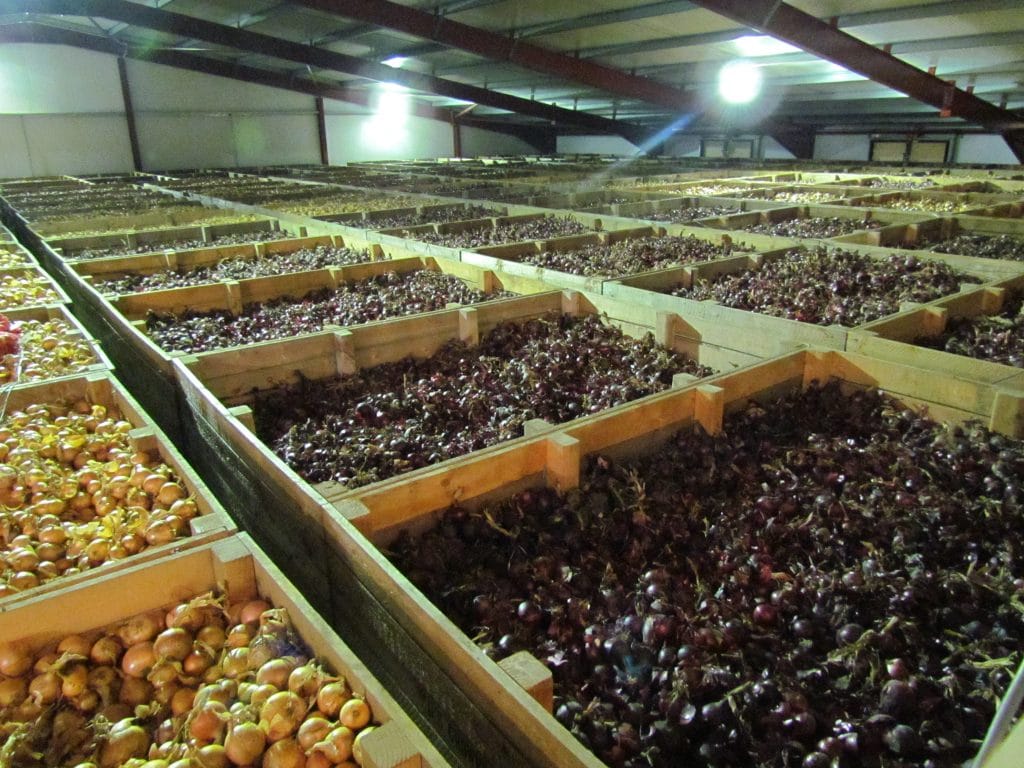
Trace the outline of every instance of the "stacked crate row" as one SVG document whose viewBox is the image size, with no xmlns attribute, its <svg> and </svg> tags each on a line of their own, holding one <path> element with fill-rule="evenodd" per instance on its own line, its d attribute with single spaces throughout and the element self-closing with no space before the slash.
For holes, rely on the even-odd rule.
<svg viewBox="0 0 1024 768">
<path fill-rule="evenodd" d="M 856 387 L 879 387 L 909 404 L 928 404 L 935 417 L 954 422 L 981 417 L 995 430 L 1020 436 L 1021 379 L 1009 365 L 982 378 L 957 368 L 939 351 L 906 364 L 901 352 L 878 352 L 878 340 L 913 341 L 910 329 L 923 316 L 922 335 L 937 335 L 944 327 L 934 319 L 994 313 L 1019 284 L 1024 267 L 1012 261 L 918 252 L 895 252 L 882 245 L 916 245 L 932 234 L 972 231 L 1020 216 L 1018 196 L 977 192 L 906 193 L 901 186 L 915 180 L 891 179 L 901 202 L 926 208 L 907 215 L 888 207 L 894 197 L 862 194 L 872 178 L 833 179 L 709 179 L 624 182 L 655 206 L 644 213 L 713 205 L 751 211 L 730 216 L 715 212 L 691 226 L 617 216 L 625 202 L 610 214 L 508 208 L 510 217 L 407 225 L 400 233 L 324 224 L 322 246 L 366 248 L 396 273 L 425 268 L 456 275 L 489 293 L 499 289 L 534 296 L 459 307 L 347 329 L 329 327 L 294 338 L 217 351 L 159 349 L 141 330 L 144 316 L 216 308 L 237 316 L 247 303 L 348 285 L 380 272 L 380 263 L 269 279 L 247 278 L 194 287 L 105 298 L 99 285 L 168 268 L 192 269 L 225 258 L 254 261 L 273 251 L 288 253 L 286 241 L 241 252 L 166 250 L 157 256 L 74 260 L 82 242 L 38 243 L 77 297 L 82 295 L 145 364 L 140 379 L 160 370 L 183 396 L 167 417 L 180 425 L 192 455 L 236 515 L 281 564 L 304 564 L 290 573 L 335 626 L 349 627 L 359 648 L 369 648 L 386 636 L 392 646 L 375 659 L 386 682 L 407 685 L 419 707 L 441 706 L 430 723 L 460 754 L 503 756 L 503 764 L 592 764 L 594 758 L 544 711 L 552 706 L 550 675 L 527 656 L 509 655 L 499 667 L 381 554 L 405 533 L 423 534 L 454 501 L 470 510 L 538 483 L 569 493 L 577 485 L 589 455 L 628 456 L 654 445 L 676 430 L 698 423 L 711 435 L 743 404 L 831 379 Z M 659 342 L 718 372 L 702 382 L 687 374 L 675 376 L 668 392 L 564 423 L 527 422 L 522 438 L 472 449 L 472 454 L 423 467 L 395 465 L 401 476 L 357 475 L 310 484 L 256 436 L 261 406 L 275 407 L 271 391 L 289 383 L 292 400 L 318 396 L 308 384 L 330 376 L 345 377 L 411 356 L 424 358 L 458 340 L 472 347 L 509 320 L 541 319 L 553 311 L 569 326 L 579 317 L 602 317 L 636 336 L 651 330 Z M 837 246 L 865 270 L 938 270 L 944 282 L 919 308 L 881 302 L 871 320 L 828 325 L 826 317 L 776 317 L 686 297 L 688 292 L 731 277 L 755 276 L 800 254 L 815 256 Z M 269 179 L 227 176 L 199 181 L 220 193 L 201 200 L 225 206 Z M 814 233 L 810 239 L 774 235 L 777 222 L 823 220 L 854 225 Z M 537 232 L 565 219 L 593 232 L 500 244 L 503 233 Z M 355 427 L 385 419 L 381 404 L 357 405 Z M 955 206 L 980 214 L 978 220 L 939 220 L 929 213 Z M 270 499 L 287 522 L 261 513 Z M 607 761 L 627 758 L 592 741 Z M 579 733 L 572 711 L 558 719 Z M 330 186 L 321 197 L 345 205 Z M 767 226 L 769 234 L 741 231 L 746 226 Z M 158 178 L 154 185 L 173 189 L 175 180 Z M 303 224 L 318 227 L 320 209 Z"/>
<path fill-rule="evenodd" d="M 152 759 L 181 765 L 250 761 L 266 750 L 286 762 L 309 752 L 312 762 L 371 766 L 448 765 L 361 661 L 235 523 L 179 452 L 114 375 L 99 346 L 68 311 L 66 296 L 7 229 L 1 230 L 0 247 L 13 263 L 3 273 L 23 279 L 34 269 L 32 290 L 6 316 L 3 334 L 17 349 L 3 359 L 6 377 L 0 394 L 4 497 L 0 635 L 4 697 L 2 761 L 5 765 L 141 765 Z M 157 249 L 166 265 L 168 241 L 264 243 L 279 235 L 274 222 L 215 223 L 231 216 L 207 209 L 211 225 L 102 234 L 125 221 L 119 213 L 83 226 L 77 213 L 69 225 L 84 248 Z M 11 185 L 6 191 L 59 233 L 62 209 L 50 192 L 81 185 L 64 179 Z M 116 195 L 96 194 L 94 204 L 123 210 L 163 207 L 112 180 Z M 31 242 L 40 237 L 17 215 L 11 222 Z M 177 212 L 146 213 L 169 225 L 180 220 Z M 307 744 L 299 747 L 298 728 L 307 723 Z M 4 297 L 9 301 L 23 298 L 13 287 Z"/>
</svg>

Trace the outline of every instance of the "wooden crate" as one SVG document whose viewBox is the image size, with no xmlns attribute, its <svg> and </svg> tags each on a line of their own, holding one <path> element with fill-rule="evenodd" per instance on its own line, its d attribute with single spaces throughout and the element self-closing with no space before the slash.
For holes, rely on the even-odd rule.
<svg viewBox="0 0 1024 768">
<path fill-rule="evenodd" d="M 286 611 L 294 628 L 316 658 L 345 679 L 353 691 L 367 700 L 380 727 L 365 741 L 367 768 L 440 768 L 449 765 L 364 663 L 312 608 L 302 595 L 248 536 L 240 534 L 117 572 L 104 571 L 101 577 L 89 583 L 76 584 L 57 595 L 33 598 L 0 615 L 0 637 L 6 642 L 19 640 L 29 648 L 43 648 L 70 634 L 88 632 L 119 623 L 133 615 L 169 607 L 197 595 L 220 589 L 233 602 L 261 598 Z"/>
<path fill-rule="evenodd" d="M 684 336 L 676 318 L 639 307 L 623 305 L 603 297 L 550 292 L 526 298 L 396 320 L 292 340 L 175 359 L 174 363 L 190 414 L 188 441 L 208 480 L 232 510 L 240 510 L 240 522 L 317 603 L 330 601 L 332 589 L 347 596 L 332 603 L 334 626 L 358 626 L 368 647 L 379 647 L 383 635 L 393 651 L 385 678 L 403 682 L 429 714 L 446 743 L 474 758 L 468 764 L 513 766 L 555 763 L 537 762 L 533 751 L 523 758 L 524 744 L 502 735 L 501 714 L 468 701 L 460 688 L 462 671 L 439 663 L 422 650 L 422 638 L 406 630 L 379 599 L 367 591 L 359 571 L 350 569 L 343 556 L 325 557 L 324 519 L 334 504 L 342 504 L 352 493 L 332 483 L 310 486 L 277 457 L 252 431 L 252 392 L 296 380 L 299 375 L 313 379 L 337 375 L 411 355 L 429 356 L 450 338 L 475 338 L 502 321 L 530 318 L 549 311 L 600 313 L 632 335 L 652 330 L 657 338 L 709 365 L 733 370 L 759 358 L 755 344 L 742 353 Z M 414 474 L 430 477 L 447 467 L 462 466 L 464 457 L 376 484 L 377 488 L 397 487 Z M 503 454 L 506 449 L 536 440 L 531 435 L 471 455 Z M 534 666 L 526 664 L 526 673 L 516 672 L 537 695 L 543 695 L 543 679 L 538 689 L 529 679 Z M 571 765 L 587 756 L 577 745 L 570 745 Z M 526 700 L 522 692 L 508 692 L 506 683 L 497 696 Z M 267 508 L 277 510 L 276 517 L 263 513 Z M 683 375 L 678 382 L 682 386 L 690 380 Z M 318 569 L 331 564 L 327 575 Z"/>
<path fill-rule="evenodd" d="M 450 467 L 439 467 L 386 488 L 368 487 L 336 504 L 327 521 L 327 558 L 342 577 L 347 570 L 355 571 L 370 593 L 392 610 L 404 627 L 429 644 L 428 652 L 441 665 L 459 672 L 459 683 L 477 705 L 503 713 L 501 723 L 518 740 L 537 747 L 532 756 L 537 765 L 600 765 L 590 754 L 578 754 L 579 744 L 540 706 L 510 692 L 501 667 L 490 660 L 392 565 L 381 552 L 403 530 L 415 534 L 434 526 L 442 512 L 454 502 L 472 508 L 541 483 L 565 491 L 578 485 L 582 459 L 597 453 L 619 458 L 654 452 L 674 432 L 698 424 L 711 433 L 721 431 L 724 414 L 744 408 L 751 399 L 767 402 L 787 392 L 807 387 L 813 381 L 839 380 L 848 388 L 880 388 L 912 407 L 927 405 L 935 418 L 956 423 L 984 415 L 991 426 L 1009 433 L 1019 432 L 1024 412 L 1024 390 L 1005 391 L 999 388 L 937 378 L 932 372 L 839 351 L 811 349 L 794 352 L 733 373 L 725 374 L 555 428 L 532 439 L 509 444 L 497 452 L 475 456 Z"/>
<path fill-rule="evenodd" d="M 664 221 L 652 219 L 650 215 L 680 209 L 698 207 L 721 206 L 728 206 L 740 211 L 748 210 L 749 200 L 741 199 L 729 199 L 693 196 L 667 199 L 653 200 L 646 199 L 640 202 L 614 204 L 610 206 L 610 213 L 615 216 L 640 220 L 662 225 L 669 223 Z"/>
<path fill-rule="evenodd" d="M 170 553 L 191 549 L 234 532 L 236 527 L 221 505 L 176 447 L 153 423 L 124 387 L 108 373 L 93 373 L 72 377 L 66 377 L 39 384 L 26 384 L 10 388 L 6 406 L 7 414 L 37 403 L 73 402 L 79 400 L 118 409 L 122 418 L 132 424 L 131 440 L 138 450 L 145 450 L 172 468 L 179 480 L 196 500 L 200 514 L 190 521 L 191 535 L 162 545 L 148 547 L 138 554 L 75 575 L 54 579 L 30 590 L 0 598 L 0 613 L 8 606 L 39 595 L 49 595 L 77 584 L 91 582 L 103 574 L 119 572 L 137 563 L 152 561 Z"/>
<path fill-rule="evenodd" d="M 360 653 L 372 653 L 381 666 L 375 670 L 384 682 L 407 697 L 408 706 L 428 719 L 433 732 L 469 765 L 499 765 L 517 768 L 533 764 L 521 755 L 522 745 L 508 739 L 492 721 L 495 714 L 472 705 L 454 679 L 457 671 L 437 665 L 421 648 L 422 639 L 406 631 L 365 587 L 354 572 L 345 572 L 343 564 L 333 563 L 329 572 L 325 552 L 324 523 L 329 503 L 279 459 L 251 432 L 251 413 L 244 393 L 259 381 L 265 388 L 295 375 L 295 370 L 314 378 L 352 369 L 355 364 L 369 365 L 416 350 L 428 356 L 449 337 L 466 332 L 484 310 L 479 308 L 439 313 L 288 341 L 176 360 L 175 364 L 191 417 L 186 433 L 195 462 L 203 467 L 206 478 L 229 507 L 238 511 L 241 527 L 252 534 L 312 602 L 330 616 L 332 625 L 352 632 L 350 640 Z M 527 303 L 517 311 L 529 315 L 562 305 L 561 295 L 542 294 L 528 299 L 497 303 L 504 315 L 517 304 Z"/>
<path fill-rule="evenodd" d="M 487 246 L 461 252 L 462 261 L 505 273 L 526 276 L 559 288 L 600 294 L 605 292 L 605 285 L 614 278 L 607 275 L 583 276 L 520 262 L 521 256 L 549 251 L 571 251 L 593 245 L 611 244 L 631 239 L 672 235 L 684 237 L 692 236 L 715 245 L 737 244 L 752 250 L 762 247 L 778 247 L 778 239 L 744 233 L 724 234 L 718 231 L 696 227 L 658 223 L 641 227 L 633 220 L 619 219 L 614 221 L 615 228 L 608 231 L 492 246 Z M 783 243 L 796 244 L 796 240 L 782 240 Z"/>
<path fill-rule="evenodd" d="M 235 223 L 134 230 L 99 235 L 64 238 L 58 237 L 49 239 L 50 246 L 65 258 L 70 260 L 75 258 L 75 253 L 89 249 L 98 249 L 123 245 L 133 247 L 140 245 L 150 246 L 163 243 L 172 243 L 177 240 L 194 240 L 208 242 L 223 235 L 259 232 L 280 232 L 280 223 L 272 219 L 263 219 Z"/>
<path fill-rule="evenodd" d="M 150 371 L 173 380 L 172 360 L 184 353 L 164 351 L 145 332 L 145 319 L 149 312 L 178 314 L 187 311 L 205 312 L 223 310 L 239 315 L 248 304 L 263 303 L 283 298 L 300 298 L 311 292 L 324 289 L 336 289 L 346 283 L 357 282 L 390 272 L 406 273 L 422 270 L 442 272 L 459 278 L 474 288 L 490 293 L 506 290 L 523 293 L 536 293 L 550 289 L 542 283 L 525 279 L 507 279 L 497 273 L 461 262 L 420 256 L 400 256 L 393 259 L 264 277 L 108 297 L 98 296 L 94 302 L 108 317 L 108 321 L 145 359 Z"/>
<path fill-rule="evenodd" d="M 219 224 L 258 220 L 264 218 L 264 214 L 228 210 L 218 207 L 204 206 L 198 201 L 195 206 L 183 206 L 119 215 L 93 216 L 69 216 L 64 219 L 42 222 L 32 225 L 39 234 L 46 237 L 59 237 L 64 233 L 85 232 L 109 233 L 125 231 L 129 229 L 152 229 L 171 228 L 202 223 Z"/>
<path fill-rule="evenodd" d="M 352 244 L 340 235 L 309 237 L 185 250 L 174 250 L 136 255 L 93 259 L 69 263 L 68 268 L 92 285 L 98 280 L 107 280 L 131 274 L 147 275 L 172 270 L 187 271 L 213 265 L 225 259 L 243 258 L 256 258 L 320 247 L 350 247 L 356 250 L 366 249 L 369 253 L 369 260 L 383 260 L 385 255 L 380 245 L 368 243 L 358 245 Z"/>
<path fill-rule="evenodd" d="M 231 451 L 235 466 L 251 467 L 295 506 L 340 501 L 355 492 L 332 481 L 311 485 L 302 480 L 255 435 L 251 404 L 258 392 L 303 379 L 313 380 L 347 375 L 358 370 L 409 357 L 429 357 L 453 338 L 474 342 L 502 322 L 527 320 L 551 312 L 599 315 L 631 336 L 652 333 L 658 342 L 717 370 L 734 371 L 764 358 L 757 340 L 712 339 L 719 318 L 682 317 L 597 296 L 566 292 L 548 292 L 520 299 L 486 304 L 324 332 L 290 340 L 266 342 L 246 347 L 174 358 L 174 365 L 189 411 L 191 426 Z M 401 483 L 407 474 L 374 484 L 382 488 Z M 438 466 L 458 464 L 465 458 L 454 458 Z M 428 467 L 408 474 L 431 473 L 436 467 Z M 687 384 L 692 377 L 680 376 L 677 384 Z M 500 445 L 482 449 L 483 453 L 500 450 Z"/>
<path fill-rule="evenodd" d="M 741 230 L 747 227 L 797 219 L 822 218 L 835 218 L 859 221 L 879 220 L 884 223 L 883 229 L 891 225 L 902 224 L 909 224 L 926 220 L 927 214 L 915 214 L 896 211 L 887 211 L 878 217 L 873 210 L 854 210 L 847 206 L 837 205 L 795 205 L 791 206 L 745 212 L 706 220 L 703 225 L 726 229 Z M 862 242 L 875 245 L 886 245 L 869 236 L 880 230 L 866 230 L 862 233 L 833 239 L 852 242 Z M 857 240 L 853 238 L 863 235 L 863 239 Z"/>
<path fill-rule="evenodd" d="M 849 333 L 847 346 L 848 350 L 895 362 L 901 362 L 956 378 L 1016 388 L 1024 385 L 1024 370 L 1005 364 L 963 356 L 916 345 L 915 339 L 938 336 L 944 332 L 949 320 L 956 318 L 966 318 L 999 313 L 1010 292 L 1018 292 L 1024 289 L 1024 276 L 993 283 L 984 287 L 973 287 L 959 294 L 922 305 L 911 305 L 899 314 L 864 325 Z"/>
<path fill-rule="evenodd" d="M 38 268 L 41 266 L 28 250 L 13 240 L 6 242 L 0 241 L 0 258 L 9 265 L 0 267 L 0 273 L 5 273 L 15 269 L 15 271 L 28 268 Z"/>
<path fill-rule="evenodd" d="M 87 340 L 96 362 L 84 369 L 68 376 L 78 376 L 105 371 L 109 371 L 113 369 L 112 363 L 101 346 L 91 335 L 65 305 L 55 305 L 50 306 L 11 310 L 3 313 L 13 322 L 34 321 L 43 322 L 59 319 L 71 327 L 73 337 Z M 31 385 L 55 380 L 64 376 L 51 379 L 37 379 L 26 382 Z"/>
<path fill-rule="evenodd" d="M 787 349 L 793 344 L 809 344 L 844 350 L 848 329 L 837 325 L 824 326 L 723 307 L 712 300 L 698 302 L 669 294 L 674 288 L 692 286 L 696 280 L 712 280 L 721 275 L 759 268 L 764 262 L 783 258 L 790 248 L 783 248 L 755 254 L 749 254 L 609 281 L 604 284 L 604 294 L 622 301 L 649 306 L 660 311 L 680 314 L 685 317 L 696 315 L 719 318 L 719 331 L 725 338 L 753 336 L 766 344 L 765 356 Z M 1009 279 L 1022 274 L 1022 264 L 921 251 L 913 254 L 920 258 L 939 261 L 985 282 Z M 877 247 L 841 244 L 841 248 L 858 252 L 879 259 L 889 257 L 894 251 Z M 974 284 L 965 284 L 964 290 L 970 290 Z"/>
<path fill-rule="evenodd" d="M 1024 721 L 1018 721 L 1000 745 L 994 751 L 988 760 L 981 764 L 980 768 L 1019 768 L 1021 764 L 1020 756 L 1024 753 Z"/>
<path fill-rule="evenodd" d="M 0 275 L 31 280 L 48 286 L 52 293 L 50 297 L 42 297 L 36 301 L 19 304 L 10 304 L 11 298 L 0 292 L 0 312 L 5 312 L 39 306 L 52 306 L 70 303 L 70 298 L 54 280 L 41 268 L 37 266 L 28 266 L 24 268 L 4 270 Z"/>
<path fill-rule="evenodd" d="M 898 201 L 914 201 L 942 203 L 952 203 L 957 209 L 953 211 L 934 211 L 922 209 L 933 215 L 947 215 L 954 213 L 961 215 L 969 215 L 1003 203 L 1013 203 L 1013 196 L 968 192 L 921 191 L 917 190 L 904 191 L 901 190 L 851 198 L 845 202 L 849 205 L 882 209 L 889 208 L 892 203 Z"/>
</svg>

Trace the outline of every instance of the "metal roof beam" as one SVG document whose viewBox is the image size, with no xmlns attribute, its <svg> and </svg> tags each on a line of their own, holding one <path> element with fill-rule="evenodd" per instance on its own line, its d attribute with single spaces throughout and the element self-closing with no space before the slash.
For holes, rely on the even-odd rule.
<svg viewBox="0 0 1024 768">
<path fill-rule="evenodd" d="M 637 128 L 626 123 L 441 78 L 391 67 L 372 61 L 207 21 L 195 17 L 161 11 L 124 0 L 0 0 L 0 10 L 70 15 L 93 15 L 167 33 L 181 35 L 240 50 L 359 76 L 381 82 L 395 82 L 417 91 L 442 95 L 600 132 L 637 137 Z"/>
<path fill-rule="evenodd" d="M 809 52 L 940 109 L 945 116 L 955 116 L 978 123 L 1004 134 L 1018 158 L 1024 163 L 1024 118 L 954 86 L 834 27 L 828 23 L 778 0 L 697 0 L 698 4 L 712 11 Z"/>
<path fill-rule="evenodd" d="M 361 0 L 357 3 L 340 0 L 295 0 L 301 5 L 347 18 L 351 18 L 438 42 L 498 61 L 506 61 L 524 68 L 596 87 L 613 94 L 639 99 L 684 112 L 701 111 L 704 105 L 696 96 L 673 87 L 602 65 L 577 59 L 568 55 L 511 39 L 503 35 L 454 21 L 420 10 L 385 0 Z"/>
<path fill-rule="evenodd" d="M 954 5 L 939 2 L 908 6 L 888 10 L 843 14 L 836 17 L 837 26 L 841 29 L 954 15 L 962 15 L 1001 10 L 1019 10 L 1021 0 L 960 0 Z M 584 58 L 616 56 L 731 41 L 749 35 L 749 29 L 741 28 L 701 34 L 677 36 L 646 41 L 607 45 L 582 49 L 577 53 Z M 913 41 L 899 45 L 913 45 L 919 41 Z"/>
</svg>

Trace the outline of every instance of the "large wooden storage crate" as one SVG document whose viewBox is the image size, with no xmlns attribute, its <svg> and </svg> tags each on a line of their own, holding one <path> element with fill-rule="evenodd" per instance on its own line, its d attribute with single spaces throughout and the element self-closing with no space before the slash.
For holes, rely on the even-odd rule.
<svg viewBox="0 0 1024 768">
<path fill-rule="evenodd" d="M 915 340 L 942 335 L 949 320 L 998 314 L 1011 294 L 1024 290 L 1024 276 L 991 283 L 985 287 L 972 287 L 959 294 L 922 305 L 915 305 L 896 315 L 861 326 L 849 333 L 847 349 L 880 359 L 911 364 L 917 367 L 936 371 L 946 376 L 1015 387 L 1024 386 L 1024 369 L 1001 363 L 959 355 L 915 344 Z"/>
<path fill-rule="evenodd" d="M 795 245 L 797 241 L 784 238 L 773 238 L 749 233 L 724 234 L 715 230 L 672 224 L 659 224 L 652 226 L 635 226 L 636 222 L 623 219 L 615 219 L 616 229 L 605 232 L 567 236 L 527 242 L 481 247 L 463 250 L 461 254 L 462 261 L 497 270 L 504 274 L 520 275 L 542 281 L 554 287 L 600 294 L 606 292 L 605 286 L 614 277 L 598 274 L 589 276 L 570 273 L 522 262 L 522 256 L 550 251 L 557 252 L 568 252 L 589 246 L 608 245 L 638 238 L 672 236 L 693 237 L 718 247 L 736 246 L 738 250 L 750 251 L 775 248 L 787 245 Z M 712 264 L 733 257 L 699 263 Z M 644 274 L 656 274 L 665 270 L 655 270 Z"/>
<path fill-rule="evenodd" d="M 4 270 L 0 273 L 0 281 L 11 281 L 12 286 L 22 282 L 31 287 L 30 293 L 22 298 L 6 288 L 0 289 L 0 312 L 4 312 L 35 307 L 57 306 L 69 303 L 71 299 L 53 279 L 38 266 L 25 266 L 27 267 Z"/>
<path fill-rule="evenodd" d="M 53 306 L 33 307 L 2 312 L 13 322 L 33 321 L 42 323 L 50 321 L 61 321 L 69 327 L 69 337 L 87 344 L 92 352 L 94 362 L 76 372 L 65 374 L 67 376 L 75 376 L 111 370 L 113 366 L 102 347 L 98 343 L 86 330 L 66 305 L 51 305 Z M 24 383 L 39 383 L 65 377 L 58 377 L 26 379 Z"/>
<path fill-rule="evenodd" d="M 455 502 L 470 509 L 540 484 L 566 491 L 578 485 L 582 460 L 596 453 L 618 459 L 651 453 L 673 433 L 698 424 L 712 435 L 721 430 L 725 414 L 744 408 L 752 399 L 763 403 L 818 382 L 838 380 L 844 388 L 879 388 L 912 408 L 925 406 L 933 418 L 955 424 L 983 416 L 991 427 L 1010 434 L 1024 435 L 1024 391 L 937 377 L 932 372 L 851 353 L 808 348 L 729 374 L 725 374 L 621 408 L 564 425 L 536 438 L 507 445 L 500 450 L 414 477 L 386 488 L 366 488 L 336 506 L 327 519 L 326 559 L 336 570 L 333 577 L 337 584 L 357 577 L 371 595 L 388 608 L 407 631 L 425 640 L 427 652 L 437 664 L 457 672 L 457 683 L 480 708 L 493 712 L 501 728 L 531 748 L 530 757 L 539 766 L 601 765 L 590 753 L 580 753 L 579 744 L 538 702 L 509 690 L 505 672 L 442 614 L 381 552 L 404 530 L 414 535 L 434 526 L 444 510 Z M 348 612 L 335 616 L 336 621 L 350 620 Z M 342 607 L 357 615 L 358 606 Z"/>
<path fill-rule="evenodd" d="M 38 596 L 0 614 L 0 641 L 18 641 L 30 649 L 43 648 L 71 634 L 85 634 L 120 622 L 135 615 L 169 607 L 199 595 L 219 590 L 233 603 L 262 598 L 277 608 L 284 608 L 292 625 L 314 656 L 344 678 L 353 692 L 365 698 L 379 726 L 365 741 L 364 768 L 442 768 L 449 764 L 416 726 L 387 689 L 380 684 L 361 660 L 312 608 L 303 596 L 247 535 L 239 534 L 116 572 L 105 571 L 100 579 L 70 587 L 55 595 Z"/>
<path fill-rule="evenodd" d="M 346 283 L 358 282 L 391 272 L 402 274 L 423 270 L 438 272 L 458 277 L 471 287 L 489 294 L 505 291 L 526 294 L 542 292 L 551 289 L 539 281 L 505 275 L 456 261 L 416 256 L 400 256 L 392 259 L 272 276 L 108 297 L 98 295 L 92 302 L 103 312 L 111 327 L 145 359 L 149 372 L 173 380 L 172 360 L 186 353 L 164 351 L 145 333 L 145 318 L 150 313 L 177 314 L 189 311 L 207 312 L 220 310 L 240 314 L 246 305 L 288 298 L 298 299 L 314 291 L 337 288 Z"/>
<path fill-rule="evenodd" d="M 844 350 L 849 329 L 838 325 L 818 325 L 725 307 L 711 300 L 698 301 L 670 294 L 676 287 L 690 287 L 698 280 L 712 280 L 719 276 L 758 268 L 767 261 L 782 258 L 789 250 L 784 248 L 758 254 L 746 255 L 609 281 L 604 286 L 604 293 L 621 302 L 644 306 L 686 317 L 698 314 L 708 318 L 715 317 L 721 322 L 716 332 L 725 344 L 729 338 L 757 337 L 765 347 L 765 355 L 777 352 L 773 339 L 784 344 L 797 342 Z M 1023 263 L 926 252 L 914 252 L 919 258 L 939 261 L 985 282 L 1011 279 L 1022 274 Z M 852 250 L 880 260 L 897 252 L 890 249 L 842 243 L 835 246 L 845 250 Z M 964 284 L 961 290 L 972 290 L 975 284 Z"/>
<path fill-rule="evenodd" d="M 171 441 L 157 428 L 131 395 L 108 373 L 93 373 L 86 375 L 62 378 L 39 384 L 25 384 L 8 389 L 5 395 L 5 416 L 35 404 L 86 402 L 115 410 L 134 427 L 129 434 L 130 442 L 137 450 L 146 452 L 153 458 L 171 467 L 177 479 L 195 500 L 199 514 L 189 521 L 190 535 L 163 544 L 147 547 L 138 553 L 71 576 L 59 577 L 42 583 L 37 587 L 0 598 L 0 606 L 20 602 L 26 598 L 58 592 L 76 584 L 90 582 L 107 573 L 119 572 L 140 562 L 148 562 L 170 553 L 191 549 L 234 532 L 237 528 L 220 503 Z"/>
<path fill-rule="evenodd" d="M 181 240 L 192 240 L 208 242 L 218 237 L 231 234 L 254 233 L 278 233 L 282 231 L 278 221 L 271 219 L 258 220 L 224 224 L 214 224 L 185 227 L 174 227 L 158 229 L 139 229 L 107 234 L 64 238 L 65 237 L 48 238 L 49 247 L 68 260 L 75 260 L 77 253 L 90 249 L 98 249 L 122 246 L 132 247 L 143 246 L 149 249 Z M 300 236 L 305 234 L 299 231 Z"/>
<path fill-rule="evenodd" d="M 191 417 L 189 443 L 208 480 L 228 506 L 244 514 L 242 524 L 317 604 L 339 607 L 337 626 L 359 625 L 360 641 L 374 648 L 384 636 L 395 653 L 383 662 L 388 670 L 377 670 L 387 680 L 403 681 L 424 707 L 432 708 L 435 725 L 457 752 L 475 756 L 473 764 L 516 765 L 538 764 L 517 740 L 502 736 L 490 708 L 467 701 L 456 678 L 462 673 L 425 654 L 422 638 L 400 626 L 380 597 L 367 592 L 357 571 L 339 572 L 345 565 L 335 561 L 331 571 L 310 573 L 309 563 L 326 569 L 324 523 L 335 503 L 342 504 L 352 493 L 333 483 L 312 486 L 301 479 L 253 433 L 250 406 L 254 392 L 303 376 L 315 380 L 411 355 L 428 356 L 451 338 L 475 339 L 503 320 L 526 319 L 550 311 L 599 313 L 634 336 L 652 330 L 660 341 L 716 369 L 732 370 L 760 359 L 756 344 L 742 351 L 682 336 L 676 318 L 641 307 L 626 306 L 596 296 L 552 293 L 374 324 L 287 341 L 175 359 L 174 363 Z M 414 472 L 425 478 L 465 463 L 462 457 Z M 504 455 L 508 446 L 532 443 L 532 436 L 481 450 L 478 455 Z M 717 321 L 696 317 L 693 326 L 710 335 Z M 381 488 L 399 487 L 412 473 L 378 483 Z M 347 608 L 359 604 L 360 620 Z M 499 697 L 524 695 L 509 693 L 505 685 Z M 264 513 L 265 508 L 277 510 L 275 517 Z"/>
</svg>

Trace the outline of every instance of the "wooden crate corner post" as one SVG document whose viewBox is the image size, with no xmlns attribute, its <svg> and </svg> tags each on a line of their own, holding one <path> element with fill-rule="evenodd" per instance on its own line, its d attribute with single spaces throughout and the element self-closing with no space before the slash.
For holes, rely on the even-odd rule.
<svg viewBox="0 0 1024 768">
<path fill-rule="evenodd" d="M 480 341 L 479 320 L 478 310 L 471 307 L 459 309 L 458 320 L 458 328 L 459 338 L 465 345 L 473 347 L 478 346 Z"/>
<path fill-rule="evenodd" d="M 995 394 L 990 417 L 989 428 L 994 431 L 1014 438 L 1024 436 L 1024 390 L 998 389 Z"/>
<path fill-rule="evenodd" d="M 354 338 L 351 331 L 343 329 L 334 330 L 334 338 L 335 360 L 337 374 L 343 376 L 355 373 L 358 369 L 358 365 L 355 357 L 354 342 Z"/>
<path fill-rule="evenodd" d="M 392 721 L 376 727 L 360 739 L 362 755 L 361 765 L 365 768 L 426 768 L 421 755 L 407 734 L 398 722 Z"/>
<path fill-rule="evenodd" d="M 553 712 L 553 677 L 549 668 L 527 651 L 520 651 L 498 662 L 498 666 L 549 713 Z"/>
<path fill-rule="evenodd" d="M 696 399 L 694 403 L 694 420 L 701 425 L 706 432 L 710 435 L 718 434 L 722 429 L 724 420 L 725 392 L 723 388 L 710 384 L 704 384 L 696 388 Z"/>
<path fill-rule="evenodd" d="M 214 559 L 214 572 L 217 584 L 231 602 L 235 602 L 253 598 L 256 593 L 256 577 L 253 558 L 244 540 L 236 535 L 219 541 L 213 545 Z"/>
<path fill-rule="evenodd" d="M 654 330 L 654 337 L 657 344 L 670 350 L 674 350 L 674 346 L 676 330 L 680 318 L 678 314 L 673 312 L 657 311 L 656 316 Z"/>
<path fill-rule="evenodd" d="M 562 432 L 547 436 L 545 443 L 546 447 L 546 472 L 548 485 L 562 492 L 578 487 L 579 483 L 582 454 L 580 441 Z"/>
</svg>

